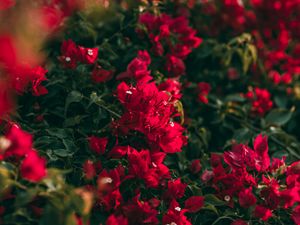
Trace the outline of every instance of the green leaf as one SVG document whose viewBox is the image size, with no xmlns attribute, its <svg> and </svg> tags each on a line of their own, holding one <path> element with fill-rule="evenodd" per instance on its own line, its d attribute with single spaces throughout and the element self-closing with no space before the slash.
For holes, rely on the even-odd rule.
<svg viewBox="0 0 300 225">
<path fill-rule="evenodd" d="M 270 125 L 272 125 L 281 126 L 285 124 L 292 118 L 293 112 L 289 110 L 283 109 L 273 109 L 273 110 L 269 112 L 265 119 L 267 124 Z"/>
<path fill-rule="evenodd" d="M 52 151 L 54 152 L 54 154 L 61 157 L 67 157 L 71 155 L 72 155 L 72 153 L 65 149 L 56 149 Z"/>
<path fill-rule="evenodd" d="M 83 99 L 83 95 L 80 92 L 76 91 L 71 91 L 73 92 L 70 92 L 66 99 L 65 106 L 65 115 L 66 113 L 68 108 L 71 103 L 74 103 L 79 102 Z"/>
<path fill-rule="evenodd" d="M 252 135 L 249 129 L 247 128 L 241 128 L 237 130 L 235 130 L 233 137 L 237 142 L 238 143 L 247 143 L 250 139 L 252 136 Z"/>
<path fill-rule="evenodd" d="M 230 94 L 232 95 L 227 95 L 225 99 L 225 101 L 230 102 L 228 101 L 239 102 L 244 102 L 247 100 L 239 94 Z"/>
<path fill-rule="evenodd" d="M 216 196 L 212 194 L 208 194 L 204 196 L 205 200 L 205 202 L 215 206 L 222 206 L 226 204 L 227 203 L 223 201 L 216 197 Z"/>
<path fill-rule="evenodd" d="M 38 192 L 38 190 L 36 189 L 27 189 L 26 192 L 22 192 L 18 193 L 17 197 L 16 195 L 16 199 L 15 203 L 17 209 L 18 208 L 31 202 L 37 194 Z"/>
</svg>

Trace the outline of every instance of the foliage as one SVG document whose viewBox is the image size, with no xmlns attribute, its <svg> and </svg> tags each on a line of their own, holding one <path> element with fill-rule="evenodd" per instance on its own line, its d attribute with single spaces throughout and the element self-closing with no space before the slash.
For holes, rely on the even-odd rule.
<svg viewBox="0 0 300 225">
<path fill-rule="evenodd" d="M 181 225 L 196 224 L 207 225 L 228 224 L 232 225 L 259 224 L 300 224 L 300 177 L 299 162 L 300 134 L 297 128 L 299 117 L 299 33 L 295 28 L 300 22 L 300 1 L 284 0 L 258 0 L 240 1 L 215 0 L 209 1 L 105 1 L 101 4 L 89 2 L 85 5 L 80 1 L 42 1 L 31 6 L 34 10 L 47 9 L 39 19 L 48 23 L 43 29 L 48 35 L 41 50 L 46 54 L 43 66 L 38 66 L 35 59 L 29 64 L 19 59 L 17 35 L 0 33 L 0 59 L 2 72 L 0 99 L 0 112 L 2 116 L 0 144 L 0 224 L 59 224 L 65 225 L 96 224 L 121 225 L 162 224 Z M 8 14 L 23 8 L 23 2 L 14 4 L 4 1 L 3 7 Z"/>
</svg>

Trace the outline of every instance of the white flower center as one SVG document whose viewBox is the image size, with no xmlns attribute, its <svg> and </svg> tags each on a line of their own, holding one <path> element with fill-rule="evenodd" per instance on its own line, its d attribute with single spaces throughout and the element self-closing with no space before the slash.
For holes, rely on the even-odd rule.
<svg viewBox="0 0 300 225">
<path fill-rule="evenodd" d="M 129 90 L 125 92 L 127 93 L 125 94 L 130 94 L 131 96 L 132 92 Z"/>
<path fill-rule="evenodd" d="M 226 195 L 224 198 L 225 201 L 228 202 L 232 199 L 231 198 L 229 195 Z"/>
<path fill-rule="evenodd" d="M 175 207 L 175 210 L 179 212 L 181 211 L 181 208 L 179 207 Z"/>
<path fill-rule="evenodd" d="M 88 49 L 88 50 L 87 54 L 91 56 L 93 55 L 93 50 L 92 49 Z"/>
<path fill-rule="evenodd" d="M 156 168 L 157 167 L 156 163 L 152 162 L 152 166 Z"/>
<path fill-rule="evenodd" d="M 174 123 L 172 122 L 170 122 L 170 126 L 173 127 L 174 127 Z"/>
<path fill-rule="evenodd" d="M 105 177 L 101 179 L 101 183 L 104 184 L 111 184 L 113 181 L 113 179 L 109 177 Z"/>
<path fill-rule="evenodd" d="M 71 60 L 71 58 L 70 57 L 66 57 L 65 60 L 66 62 L 70 62 Z"/>
</svg>

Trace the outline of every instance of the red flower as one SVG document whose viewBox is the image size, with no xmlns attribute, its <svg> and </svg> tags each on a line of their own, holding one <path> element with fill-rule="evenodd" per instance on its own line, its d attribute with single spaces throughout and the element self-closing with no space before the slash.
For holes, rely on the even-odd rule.
<svg viewBox="0 0 300 225">
<path fill-rule="evenodd" d="M 148 66 L 150 65 L 151 61 L 150 55 L 149 55 L 147 51 L 139 51 L 138 54 L 138 56 L 131 61 L 127 67 L 127 71 L 122 73 L 117 76 L 117 79 L 133 78 L 137 80 L 140 83 L 146 83 L 151 80 L 152 80 L 152 76 L 150 75 L 150 71 L 148 71 Z"/>
<path fill-rule="evenodd" d="M 272 211 L 269 209 L 263 206 L 259 205 L 258 204 L 255 208 L 254 212 L 254 216 L 261 219 L 261 220 L 266 221 L 272 216 Z"/>
<path fill-rule="evenodd" d="M 6 69 L 10 70 L 16 66 L 17 64 L 17 50 L 12 36 L 10 35 L 6 35 L 2 34 L 0 37 L 0 50 L 1 48 L 0 55 L 0 61 L 1 67 L 3 67 Z M 0 11 L 1 9 L 1 2 L 0 4 Z M 5 0 L 8 1 L 10 0 Z"/>
<path fill-rule="evenodd" d="M 96 66 L 95 66 L 92 72 L 91 78 L 95 83 L 99 83 L 106 82 L 112 79 L 114 72 L 110 70 L 106 70 L 102 68 L 98 65 Z"/>
<path fill-rule="evenodd" d="M 79 54 L 80 54 L 79 61 L 86 64 L 91 64 L 95 63 L 96 59 L 97 61 L 98 53 L 98 48 L 87 48 L 80 46 L 78 46 Z"/>
<path fill-rule="evenodd" d="M 122 215 L 118 215 L 118 216 L 113 214 L 111 215 L 110 215 L 106 221 L 106 223 L 104 224 L 109 225 L 128 225 L 128 219 Z"/>
<path fill-rule="evenodd" d="M 15 0 L 0 0 L 0 10 L 4 10 L 8 9 L 12 7 L 16 4 Z"/>
<path fill-rule="evenodd" d="M 203 207 L 204 203 L 204 197 L 200 196 L 193 196 L 189 198 L 185 201 L 185 209 L 189 210 L 187 211 L 193 213 L 199 212 L 198 211 Z"/>
<path fill-rule="evenodd" d="M 112 210 L 115 210 L 120 207 L 120 206 L 123 202 L 123 199 L 121 194 L 118 188 L 114 190 L 110 191 L 107 193 L 104 192 L 99 194 L 99 201 L 98 199 L 99 204 L 103 206 L 104 210 L 105 210 L 108 212 Z"/>
<path fill-rule="evenodd" d="M 149 150 L 141 150 L 140 152 L 136 151 L 138 150 L 132 149 L 131 150 L 128 154 L 129 170 L 129 174 L 134 175 L 134 177 L 137 177 L 142 179 L 146 176 L 149 171 L 149 166 L 151 162 L 151 160 Z"/>
<path fill-rule="evenodd" d="M 185 193 L 185 190 L 187 186 L 187 184 L 182 183 L 180 178 L 173 180 L 168 181 L 167 190 L 165 194 L 166 198 L 170 200 L 173 199 L 179 199 L 183 197 Z"/>
<path fill-rule="evenodd" d="M 193 160 L 191 163 L 190 167 L 190 171 L 194 174 L 196 174 L 200 172 L 202 168 L 201 163 L 199 159 L 195 159 L 197 160 Z"/>
<path fill-rule="evenodd" d="M 167 76 L 172 77 L 177 77 L 182 75 L 185 74 L 185 65 L 183 61 L 179 58 L 176 57 L 172 55 L 168 55 L 167 57 L 166 66 L 166 71 L 168 72 Z"/>
<path fill-rule="evenodd" d="M 297 224 L 300 224 L 300 207 L 298 204 L 298 206 L 294 208 L 292 214 L 292 218 L 295 223 L 295 224 L 299 225 Z"/>
<path fill-rule="evenodd" d="M 183 209 L 181 209 L 179 205 L 176 201 L 177 200 L 172 200 L 172 202 L 170 204 L 168 211 L 163 215 L 163 219 L 162 220 L 163 224 L 167 224 L 185 225 L 191 225 L 190 221 L 188 221 L 187 217 L 184 215 L 187 210 Z"/>
<path fill-rule="evenodd" d="M 80 59 L 80 54 L 78 49 L 76 45 L 73 41 L 69 39 L 70 40 L 64 41 L 63 42 L 61 48 L 61 50 L 62 56 L 59 58 L 63 65 L 68 68 L 72 69 L 76 68 L 78 60 Z"/>
<path fill-rule="evenodd" d="M 165 128 L 161 130 L 160 135 L 159 145 L 164 152 L 169 153 L 181 152 L 181 147 L 186 144 L 186 139 L 182 134 L 182 133 L 184 130 L 184 128 L 179 124 L 174 122 L 170 122 Z"/>
<path fill-rule="evenodd" d="M 211 87 L 209 83 L 205 82 L 201 82 L 197 84 L 198 88 L 198 92 L 199 90 L 198 96 L 198 100 L 203 103 L 205 104 L 209 103 L 208 102 L 207 96 L 211 90 Z"/>
<path fill-rule="evenodd" d="M 172 100 L 179 100 L 181 98 L 182 94 L 180 93 L 181 91 L 181 84 L 177 80 L 171 79 L 167 79 L 158 86 L 158 88 L 160 91 L 164 91 L 171 95 L 172 96 Z"/>
<path fill-rule="evenodd" d="M 239 194 L 239 202 L 240 206 L 244 208 L 248 208 L 256 203 L 256 199 L 252 192 L 252 188 L 250 186 L 250 188 L 242 190 Z"/>
<path fill-rule="evenodd" d="M 256 154 L 255 159 L 255 166 L 258 172 L 259 171 L 264 171 L 268 169 L 270 165 L 270 159 L 268 153 L 268 145 L 267 136 L 263 137 L 262 134 L 259 134 L 255 139 L 253 144 L 254 150 Z"/>
<path fill-rule="evenodd" d="M 266 89 L 261 89 L 256 87 L 254 90 L 255 91 L 251 91 L 246 94 L 245 93 L 245 98 L 247 98 L 252 101 L 252 112 L 261 116 L 262 116 L 267 112 L 273 107 L 273 103 L 271 99 L 271 96 L 268 90 Z"/>
<path fill-rule="evenodd" d="M 248 223 L 243 220 L 238 219 L 238 220 L 233 221 L 230 225 L 248 225 Z"/>
<path fill-rule="evenodd" d="M 56 30 L 62 22 L 64 18 L 64 16 L 61 10 L 58 8 L 52 5 L 48 5 L 50 6 L 44 6 L 40 9 L 41 11 L 41 19 L 43 23 L 44 27 L 45 30 L 48 31 L 52 32 Z"/>
<path fill-rule="evenodd" d="M 144 134 L 152 150 L 162 149 L 165 153 L 172 153 L 181 151 L 181 147 L 186 143 L 186 139 L 183 135 L 184 128 L 179 124 L 170 120 L 174 109 L 173 105 L 169 102 L 170 98 L 164 91 L 159 91 L 154 83 L 138 83 L 137 87 L 131 87 L 123 82 L 117 86 L 117 97 L 126 109 L 125 112 L 119 121 L 117 121 L 115 126 L 121 133 L 126 134 L 130 130 L 138 131 Z"/>
<path fill-rule="evenodd" d="M 48 91 L 45 87 L 41 85 L 42 82 L 47 80 L 46 76 L 44 75 L 48 72 L 45 69 L 39 66 L 40 67 L 38 67 L 31 69 L 30 74 L 32 82 L 32 93 L 34 96 L 38 96 L 43 95 L 48 93 Z"/>
<path fill-rule="evenodd" d="M 138 200 L 139 196 L 137 196 L 132 199 L 132 202 L 127 204 L 128 205 L 123 206 L 123 210 L 125 215 L 128 219 L 129 224 L 137 224 L 141 225 L 145 224 L 150 225 L 155 225 L 159 224 L 158 217 L 157 219 L 158 212 L 156 209 L 152 208 L 150 204 L 146 201 L 142 201 Z"/>
<path fill-rule="evenodd" d="M 46 160 L 43 158 L 39 157 L 36 151 L 32 150 L 33 151 L 30 151 L 22 162 L 20 170 L 23 178 L 33 182 L 37 182 L 43 179 L 46 175 Z"/>
<path fill-rule="evenodd" d="M 110 192 L 118 188 L 121 183 L 120 177 L 123 175 L 122 167 L 118 167 L 114 169 L 109 171 L 108 173 L 108 171 L 104 169 L 98 176 L 97 181 L 97 185 L 99 193 L 105 193 Z"/>
<path fill-rule="evenodd" d="M 32 137 L 29 133 L 25 132 L 20 128 L 16 125 L 13 125 L 9 130 L 5 137 L 6 138 L 6 142 L 7 144 L 0 146 L 2 147 L 1 152 L 4 152 L 4 157 L 16 156 L 17 157 L 22 157 L 29 153 L 32 149 Z"/>
<path fill-rule="evenodd" d="M 130 150 L 131 147 L 129 146 L 116 146 L 114 147 L 113 147 L 111 151 L 109 153 L 109 157 L 114 158 L 121 158 L 125 156 Z"/>
<path fill-rule="evenodd" d="M 97 154 L 104 154 L 105 152 L 106 146 L 108 142 L 108 138 L 107 137 L 101 138 L 94 136 L 90 136 L 88 140 L 89 140 L 89 146 L 91 150 Z"/>
</svg>

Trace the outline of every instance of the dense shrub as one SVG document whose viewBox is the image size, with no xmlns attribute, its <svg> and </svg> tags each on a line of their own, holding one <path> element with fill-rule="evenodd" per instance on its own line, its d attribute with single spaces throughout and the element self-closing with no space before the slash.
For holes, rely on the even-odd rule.
<svg viewBox="0 0 300 225">
<path fill-rule="evenodd" d="M 39 1 L 23 1 L 1 0 L 0 5 L 0 103 L 1 125 L 0 150 L 0 224 L 115 225 L 186 225 L 190 224 L 213 225 L 300 224 L 300 133 L 297 126 L 300 120 L 300 85 L 298 76 L 300 72 L 300 0 L 228 0 L 196 1 L 190 0 L 142 1 L 69 1 L 65 0 Z"/>
</svg>

